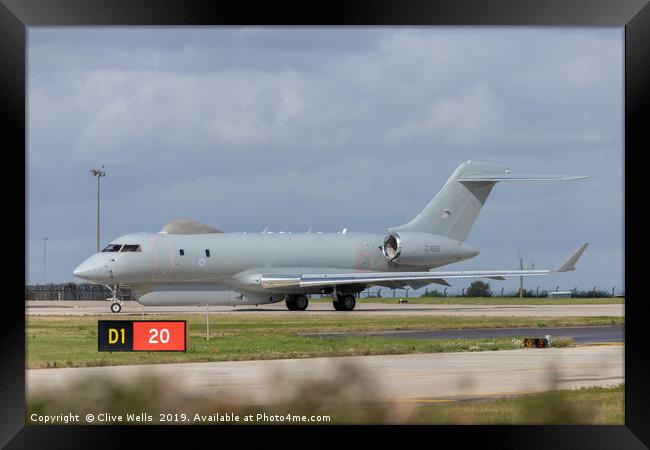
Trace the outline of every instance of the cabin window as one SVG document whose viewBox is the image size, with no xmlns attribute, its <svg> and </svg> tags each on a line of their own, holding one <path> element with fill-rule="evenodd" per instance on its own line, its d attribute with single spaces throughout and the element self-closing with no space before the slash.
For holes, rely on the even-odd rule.
<svg viewBox="0 0 650 450">
<path fill-rule="evenodd" d="M 122 244 L 109 244 L 107 247 L 102 250 L 102 252 L 119 252 L 119 251 L 122 246 Z"/>
<path fill-rule="evenodd" d="M 205 251 L 205 253 L 206 257 L 210 257 L 210 252 L 207 248 Z"/>
<path fill-rule="evenodd" d="M 122 246 L 121 252 L 140 252 L 141 250 L 140 245 L 127 245 L 129 244 Z"/>
<path fill-rule="evenodd" d="M 179 250 L 180 256 L 184 256 L 185 252 L 184 254 L 184 249 L 181 249 Z"/>
</svg>

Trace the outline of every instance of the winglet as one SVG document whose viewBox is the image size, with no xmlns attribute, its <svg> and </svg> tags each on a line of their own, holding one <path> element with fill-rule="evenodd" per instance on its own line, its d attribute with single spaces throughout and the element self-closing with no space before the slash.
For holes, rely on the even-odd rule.
<svg viewBox="0 0 650 450">
<path fill-rule="evenodd" d="M 575 266 L 577 262 L 588 245 L 588 243 L 585 243 L 560 266 L 555 272 L 562 272 L 571 271 L 575 270 Z"/>
</svg>

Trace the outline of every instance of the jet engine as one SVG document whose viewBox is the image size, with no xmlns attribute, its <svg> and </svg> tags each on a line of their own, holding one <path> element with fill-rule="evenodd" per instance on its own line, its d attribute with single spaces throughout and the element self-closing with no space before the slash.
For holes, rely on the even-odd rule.
<svg viewBox="0 0 650 450">
<path fill-rule="evenodd" d="M 467 259 L 478 254 L 479 252 L 463 243 L 447 237 L 428 233 L 414 232 L 390 232 L 384 239 L 381 249 L 384 256 L 390 262 L 402 265 L 433 267 Z"/>
</svg>

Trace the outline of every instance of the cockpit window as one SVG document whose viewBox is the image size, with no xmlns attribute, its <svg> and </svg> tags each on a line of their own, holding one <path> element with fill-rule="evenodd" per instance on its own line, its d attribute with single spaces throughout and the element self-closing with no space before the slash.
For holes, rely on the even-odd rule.
<svg viewBox="0 0 650 450">
<path fill-rule="evenodd" d="M 109 244 L 107 247 L 102 250 L 102 252 L 119 252 L 119 251 L 122 246 L 122 244 Z"/>
<path fill-rule="evenodd" d="M 122 252 L 137 252 L 141 251 L 140 246 L 141 245 L 130 245 L 126 244 L 128 245 L 124 245 L 121 251 Z"/>
</svg>

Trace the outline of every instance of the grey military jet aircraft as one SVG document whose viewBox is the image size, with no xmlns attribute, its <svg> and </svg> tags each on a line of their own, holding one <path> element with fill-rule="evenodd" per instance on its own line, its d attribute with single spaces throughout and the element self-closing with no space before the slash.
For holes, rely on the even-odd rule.
<svg viewBox="0 0 650 450">
<path fill-rule="evenodd" d="M 480 253 L 464 242 L 494 185 L 502 181 L 535 181 L 580 179 L 584 176 L 532 175 L 512 175 L 505 168 L 487 163 L 466 161 L 456 169 L 441 190 L 419 214 L 408 223 L 388 229 L 386 235 L 354 232 L 326 233 L 226 233 L 204 224 L 192 221 L 172 221 L 157 233 L 128 234 L 115 239 L 103 250 L 91 256 L 74 270 L 74 276 L 93 282 L 107 285 L 112 292 L 111 311 L 121 311 L 120 286 L 129 285 L 137 301 L 144 305 L 259 305 L 285 301 L 288 309 L 301 311 L 308 307 L 308 294 L 332 294 L 334 308 L 339 311 L 352 311 L 357 303 L 354 295 L 373 285 L 400 288 L 408 286 L 414 289 L 433 283 L 449 286 L 448 278 L 486 278 L 502 280 L 506 277 L 543 275 L 574 270 L 576 263 L 588 244 L 583 245 L 557 269 L 535 270 L 437 271 L 431 269 L 472 258 Z"/>
</svg>

